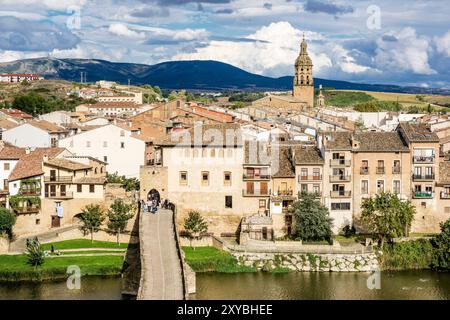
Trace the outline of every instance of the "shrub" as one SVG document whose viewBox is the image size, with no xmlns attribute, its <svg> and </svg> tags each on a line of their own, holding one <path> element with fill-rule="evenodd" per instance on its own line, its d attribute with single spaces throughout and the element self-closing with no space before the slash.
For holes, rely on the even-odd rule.
<svg viewBox="0 0 450 320">
<path fill-rule="evenodd" d="M 31 240 L 27 241 L 27 250 L 26 254 L 27 258 L 27 263 L 32 266 L 36 268 L 44 263 L 44 252 L 38 240 L 37 239 L 35 240 Z"/>
<path fill-rule="evenodd" d="M 299 200 L 294 203 L 291 210 L 295 219 L 294 226 L 294 233 L 298 239 L 306 241 L 327 241 L 331 244 L 332 233 L 331 228 L 332 220 L 329 216 L 329 213 L 327 208 L 321 204 L 314 194 L 310 194 L 302 192 L 299 196 Z"/>
<path fill-rule="evenodd" d="M 441 224 L 441 233 L 436 236 L 431 240 L 434 250 L 432 265 L 434 268 L 445 269 L 450 269 L 450 219 Z"/>
<path fill-rule="evenodd" d="M 355 235 L 356 234 L 356 230 L 354 226 L 346 225 L 343 229 L 343 235 L 347 238 L 349 238 Z"/>
<path fill-rule="evenodd" d="M 430 268 L 433 260 L 433 246 L 429 240 L 420 239 L 420 240 L 411 241 L 396 243 L 391 243 L 385 246 L 383 250 L 383 254 L 381 257 L 381 264 L 383 269 L 392 270 L 415 269 L 425 269 Z"/>
<path fill-rule="evenodd" d="M 11 237 L 12 235 L 12 230 L 14 225 L 16 221 L 16 216 L 9 210 L 5 208 L 0 208 L 0 236 L 1 234 L 5 234 Z"/>
</svg>

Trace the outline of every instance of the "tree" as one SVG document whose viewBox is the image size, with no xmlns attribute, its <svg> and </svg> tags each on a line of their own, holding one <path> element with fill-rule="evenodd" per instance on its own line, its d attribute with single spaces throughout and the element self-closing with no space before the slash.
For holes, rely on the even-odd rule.
<svg viewBox="0 0 450 320">
<path fill-rule="evenodd" d="M 361 217 L 362 222 L 367 226 L 368 230 L 378 238 L 381 248 L 386 241 L 391 242 L 393 238 L 407 236 L 413 220 L 416 210 L 410 201 L 404 201 L 399 198 L 397 194 L 389 193 L 382 193 L 368 199 L 364 199 L 361 205 L 362 212 Z"/>
<path fill-rule="evenodd" d="M 450 269 L 450 218 L 445 223 L 441 223 L 440 227 L 441 229 L 441 233 L 434 237 L 431 241 L 434 249 L 432 265 L 434 268 L 445 269 Z"/>
<path fill-rule="evenodd" d="M 107 226 L 109 231 L 117 236 L 117 243 L 120 244 L 120 234 L 125 230 L 129 220 L 134 217 L 135 208 L 132 204 L 128 204 L 124 202 L 124 201 L 120 199 L 116 199 L 109 209 L 108 214 L 108 222 Z"/>
<path fill-rule="evenodd" d="M 317 195 L 313 193 L 301 192 L 298 201 L 294 202 L 291 211 L 293 213 L 294 221 L 294 226 L 293 231 L 296 238 L 307 241 L 321 241 L 325 240 L 331 243 L 332 235 L 331 227 L 332 225 L 332 218 L 329 217 L 329 213 L 327 208 L 321 204 L 317 197 Z"/>
<path fill-rule="evenodd" d="M 94 232 L 98 232 L 105 218 L 103 212 L 103 211 L 99 205 L 90 204 L 85 207 L 79 217 L 82 223 L 81 229 L 85 232 L 91 232 L 91 242 L 93 242 L 93 236 Z"/>
<path fill-rule="evenodd" d="M 44 262 L 44 252 L 38 240 L 36 239 L 34 240 L 28 240 L 27 243 L 27 252 L 26 250 L 27 263 L 32 266 L 36 269 L 37 267 L 42 265 Z"/>
<path fill-rule="evenodd" d="M 199 212 L 195 211 L 191 211 L 188 213 L 188 217 L 184 220 L 184 227 L 185 229 L 189 234 L 190 239 L 194 238 L 198 238 L 201 237 L 201 233 L 207 231 L 208 227 L 207 223 L 206 222 L 200 214 Z M 192 246 L 192 241 L 191 242 L 191 248 Z"/>
<path fill-rule="evenodd" d="M 15 214 L 8 209 L 4 208 L 0 208 L 0 235 L 4 234 L 8 235 L 11 239 L 12 235 L 12 230 L 14 225 L 16 221 L 16 217 Z"/>
</svg>

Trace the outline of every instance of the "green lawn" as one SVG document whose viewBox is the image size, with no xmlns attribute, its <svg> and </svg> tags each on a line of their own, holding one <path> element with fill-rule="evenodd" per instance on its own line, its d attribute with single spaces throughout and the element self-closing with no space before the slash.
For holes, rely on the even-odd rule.
<svg viewBox="0 0 450 320">
<path fill-rule="evenodd" d="M 84 254 L 123 254 L 125 253 L 125 249 L 121 251 L 116 251 L 98 250 L 83 250 L 82 249 L 75 251 L 61 252 L 62 257 L 63 256 L 65 255 Z M 51 256 L 55 256 L 56 255 L 56 251 L 55 253 L 50 253 Z"/>
<path fill-rule="evenodd" d="M 123 256 L 103 256 L 97 257 L 93 256 L 83 257 L 72 257 L 50 258 L 46 258 L 43 265 L 35 269 L 27 264 L 25 255 L 0 255 L 0 281 L 8 281 L 31 280 L 31 281 L 62 278 L 66 277 L 67 267 L 74 265 L 79 267 L 83 276 L 90 275 L 104 276 L 121 274 L 123 263 Z"/>
<path fill-rule="evenodd" d="M 97 241 L 93 241 L 85 239 L 77 239 L 73 240 L 69 240 L 57 242 L 42 244 L 43 250 L 50 250 L 53 244 L 55 250 L 72 249 L 100 248 L 127 248 L 128 244 L 126 243 L 121 243 L 119 244 L 115 242 Z"/>
<path fill-rule="evenodd" d="M 213 247 L 199 247 L 195 248 L 187 247 L 182 247 L 185 254 L 186 261 L 195 272 L 213 272 L 226 273 L 249 272 L 255 272 L 257 268 L 251 267 L 240 266 L 235 258 L 227 252 Z"/>
</svg>

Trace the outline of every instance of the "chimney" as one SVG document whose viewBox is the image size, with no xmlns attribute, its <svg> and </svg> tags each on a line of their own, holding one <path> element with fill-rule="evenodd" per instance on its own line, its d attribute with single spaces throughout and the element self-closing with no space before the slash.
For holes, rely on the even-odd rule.
<svg viewBox="0 0 450 320">
<path fill-rule="evenodd" d="M 30 154 L 31 153 L 31 149 L 29 147 L 25 149 L 25 154 Z"/>
<path fill-rule="evenodd" d="M 352 149 L 359 149 L 360 147 L 360 142 L 357 140 L 356 139 L 352 133 L 351 138 Z"/>
<path fill-rule="evenodd" d="M 129 121 L 128 124 L 130 128 L 131 128 L 133 124 L 132 121 Z"/>
<path fill-rule="evenodd" d="M 46 153 L 43 157 L 43 162 L 48 162 L 49 158 L 47 154 Z"/>
</svg>

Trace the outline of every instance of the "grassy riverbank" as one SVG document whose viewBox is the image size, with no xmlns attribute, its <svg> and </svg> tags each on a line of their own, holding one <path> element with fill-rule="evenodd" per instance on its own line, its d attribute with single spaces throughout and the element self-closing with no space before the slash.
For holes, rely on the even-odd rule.
<svg viewBox="0 0 450 320">
<path fill-rule="evenodd" d="M 384 270 L 396 271 L 401 270 L 430 269 L 433 262 L 433 247 L 430 240 L 423 239 L 419 240 L 390 244 L 386 244 L 382 254 L 379 258 L 381 268 Z"/>
<path fill-rule="evenodd" d="M 44 250 L 50 250 L 51 246 L 56 250 L 66 250 L 71 249 L 77 251 L 64 252 L 58 257 L 46 257 L 43 265 L 37 268 L 28 265 L 26 255 L 0 255 L 0 281 L 36 281 L 62 279 L 67 278 L 67 268 L 74 265 L 79 267 L 82 276 L 111 276 L 120 275 L 122 271 L 124 259 L 123 255 L 107 255 L 111 253 L 103 249 L 126 249 L 127 245 L 126 243 L 119 244 L 112 242 L 94 241 L 92 244 L 90 240 L 78 239 L 45 244 L 42 245 Z M 63 257 L 68 254 L 78 256 Z M 85 254 L 89 254 L 89 256 L 82 256 Z M 92 249 L 90 251 L 85 249 Z"/>
<path fill-rule="evenodd" d="M 196 272 L 211 272 L 228 273 L 251 272 L 257 272 L 256 268 L 250 267 L 240 266 L 235 258 L 227 252 L 213 247 L 199 247 L 195 248 L 187 247 L 182 248 L 185 253 L 185 258 L 190 267 Z"/>
</svg>

